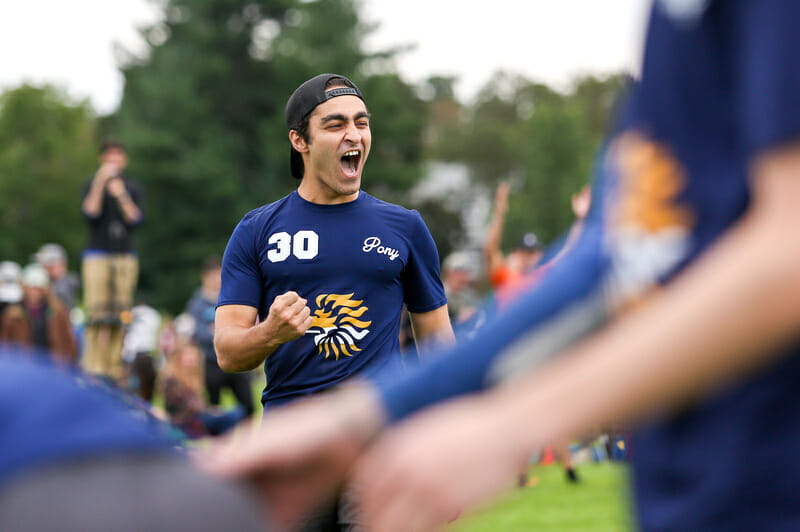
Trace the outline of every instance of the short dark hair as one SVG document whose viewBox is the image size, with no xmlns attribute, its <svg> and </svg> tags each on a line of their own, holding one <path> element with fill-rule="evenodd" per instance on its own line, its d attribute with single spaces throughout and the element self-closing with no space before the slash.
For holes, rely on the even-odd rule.
<svg viewBox="0 0 800 532">
<path fill-rule="evenodd" d="M 99 150 L 100 155 L 104 155 L 107 151 L 116 149 L 127 153 L 127 150 L 125 146 L 121 141 L 114 139 L 107 139 L 101 142 Z"/>
<path fill-rule="evenodd" d="M 302 179 L 304 172 L 304 165 L 301 154 L 294 149 L 290 143 L 290 167 L 291 175 L 297 179 Z M 309 130 L 310 116 L 313 109 L 303 116 L 301 120 L 289 125 L 289 129 L 297 132 L 305 142 L 309 142 Z M 358 90 L 355 84 L 346 77 L 334 75 L 327 80 L 324 86 L 323 92 L 335 87 L 348 87 Z"/>
</svg>

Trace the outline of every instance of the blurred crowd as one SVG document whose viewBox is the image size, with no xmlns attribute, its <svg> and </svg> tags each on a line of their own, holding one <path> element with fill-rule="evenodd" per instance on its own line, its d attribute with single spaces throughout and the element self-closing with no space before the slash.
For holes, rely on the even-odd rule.
<svg viewBox="0 0 800 532">
<path fill-rule="evenodd" d="M 139 303 L 121 313 L 123 340 L 121 347 L 122 373 L 97 374 L 107 383 L 136 397 L 153 413 L 172 424 L 188 439 L 223 433 L 252 414 L 255 409 L 249 374 L 225 374 L 217 367 L 213 347 L 213 319 L 221 265 L 219 259 L 211 258 L 204 265 L 200 286 L 187 303 L 187 310 L 173 318 L 144 303 Z M 64 247 L 56 243 L 48 243 L 41 246 L 25 266 L 13 261 L 0 261 L 0 341 L 34 349 L 51 357 L 54 363 L 79 369 L 84 358 L 87 318 L 80 302 L 81 287 L 80 276 L 68 269 L 68 257 Z M 220 408 L 221 392 L 227 387 L 231 388 L 236 403 L 231 407 Z"/>
</svg>

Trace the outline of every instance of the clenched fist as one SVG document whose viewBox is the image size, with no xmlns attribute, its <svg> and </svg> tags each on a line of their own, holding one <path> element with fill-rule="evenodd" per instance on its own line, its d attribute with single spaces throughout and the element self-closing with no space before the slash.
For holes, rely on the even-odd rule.
<svg viewBox="0 0 800 532">
<path fill-rule="evenodd" d="M 271 336 L 280 343 L 284 343 L 300 337 L 306 332 L 311 325 L 313 320 L 310 309 L 306 304 L 307 300 L 300 297 L 295 291 L 290 291 L 275 297 L 263 326 L 271 331 Z"/>
</svg>

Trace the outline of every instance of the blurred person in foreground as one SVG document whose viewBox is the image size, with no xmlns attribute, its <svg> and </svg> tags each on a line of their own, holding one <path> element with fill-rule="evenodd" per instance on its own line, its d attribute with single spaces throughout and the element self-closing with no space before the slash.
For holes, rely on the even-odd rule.
<svg viewBox="0 0 800 532">
<path fill-rule="evenodd" d="M 62 301 L 52 292 L 48 273 L 43 266 L 37 263 L 31 263 L 23 269 L 20 276 L 20 282 L 22 289 L 22 299 L 19 303 L 7 306 L 0 316 L 0 340 L 27 347 L 35 347 L 52 354 L 54 359 L 64 364 L 73 365 L 78 362 L 78 348 L 69 317 L 68 310 Z"/>
<path fill-rule="evenodd" d="M 92 377 L 47 363 L 48 353 L 24 351 L 0 345 L 0 446 L 0 526 L 6 532 L 28 532 L 175 531 L 182 530 L 205 531 L 234 530 L 238 532 L 266 530 L 256 503 L 242 486 L 212 478 L 198 471 L 178 447 L 167 426 L 130 403 L 127 396 Z"/>
<path fill-rule="evenodd" d="M 260 436 L 216 449 L 204 466 L 224 476 L 258 479 L 266 505 L 278 509 L 284 523 L 326 498 L 352 466 L 366 521 L 374 530 L 433 530 L 464 510 L 485 503 L 508 488 L 530 451 L 550 441 L 591 433 L 596 426 L 620 422 L 636 427 L 631 446 L 636 524 L 641 530 L 800 530 L 800 386 L 800 239 L 786 237 L 786 230 L 800 226 L 800 60 L 800 2 L 761 0 L 686 2 L 662 0 L 652 3 L 640 81 L 632 87 L 615 127 L 598 160 L 592 207 L 577 242 L 532 288 L 473 339 L 403 374 L 384 375 L 293 406 L 264 419 Z"/>
<path fill-rule="evenodd" d="M 237 402 L 244 410 L 248 417 L 255 412 L 253 393 L 249 373 L 229 373 L 222 370 L 219 366 L 214 345 L 215 311 L 221 283 L 221 273 L 222 261 L 217 257 L 208 257 L 203 262 L 201 274 L 201 285 L 193 294 L 186 307 L 186 312 L 194 318 L 194 324 L 192 340 L 201 350 L 204 356 L 204 386 L 208 396 L 208 400 L 211 405 L 216 406 L 220 404 L 221 392 L 226 388 L 230 390 Z"/>
<path fill-rule="evenodd" d="M 50 279 L 50 284 L 53 294 L 61 300 L 69 311 L 75 308 L 77 303 L 78 291 L 80 287 L 80 279 L 76 273 L 69 271 L 68 266 L 68 259 L 66 251 L 60 244 L 54 243 L 47 243 L 40 247 L 35 256 L 35 260 L 46 269 Z"/>
<path fill-rule="evenodd" d="M 234 230 L 223 256 L 222 282 L 215 320 L 214 342 L 220 367 L 226 371 L 250 371 L 263 363 L 267 382 L 261 398 L 266 412 L 302 397 L 321 393 L 355 375 L 371 373 L 387 367 L 400 367 L 399 328 L 403 304 L 408 309 L 419 353 L 434 343 L 452 342 L 454 338 L 447 311 L 446 299 L 439 275 L 439 258 L 435 244 L 419 213 L 377 199 L 361 190 L 362 173 L 371 147 L 370 115 L 360 90 L 347 78 L 334 74 L 321 74 L 302 83 L 289 98 L 285 114 L 292 176 L 300 181 L 296 192 L 248 213 Z M 340 524 L 348 528 L 358 520 L 345 503 Z M 307 526 L 313 530 L 324 526 L 313 519 Z"/>
<path fill-rule="evenodd" d="M 105 141 L 100 148 L 100 166 L 91 180 L 86 184 L 81 209 L 89 227 L 88 243 L 82 257 L 83 302 L 87 315 L 82 366 L 89 373 L 103 375 L 117 381 L 123 379 L 122 351 L 124 328 L 129 319 L 138 277 L 138 260 L 132 236 L 133 231 L 142 222 L 142 199 L 139 185 L 124 172 L 129 160 L 124 145 L 116 141 Z"/>
</svg>

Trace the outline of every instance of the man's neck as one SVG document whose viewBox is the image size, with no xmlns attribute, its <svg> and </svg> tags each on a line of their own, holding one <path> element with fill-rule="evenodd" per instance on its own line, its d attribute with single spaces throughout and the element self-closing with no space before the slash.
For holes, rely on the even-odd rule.
<svg viewBox="0 0 800 532">
<path fill-rule="evenodd" d="M 341 195 L 336 193 L 330 189 L 323 190 L 322 187 L 315 187 L 309 184 L 307 180 L 303 179 L 298 187 L 297 191 L 301 198 L 311 203 L 326 205 L 341 204 L 351 202 L 357 200 L 360 194 L 360 190 L 348 195 Z"/>
</svg>

